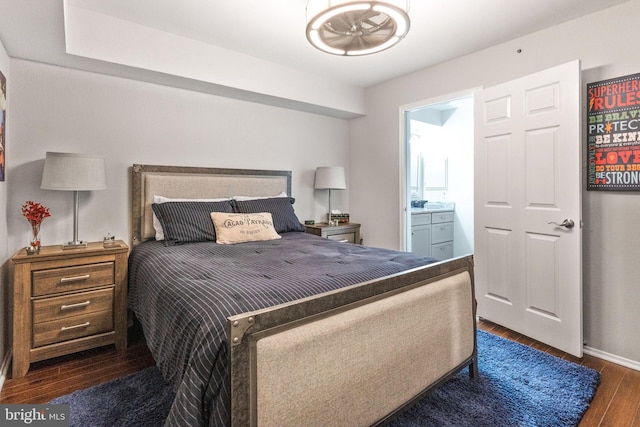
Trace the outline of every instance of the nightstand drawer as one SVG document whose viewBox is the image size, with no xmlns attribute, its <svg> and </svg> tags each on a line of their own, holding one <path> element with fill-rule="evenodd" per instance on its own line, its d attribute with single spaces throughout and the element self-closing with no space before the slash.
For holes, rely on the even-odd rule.
<svg viewBox="0 0 640 427">
<path fill-rule="evenodd" d="M 311 234 L 323 237 L 331 240 L 354 244 L 360 244 L 360 224 L 356 223 L 344 223 L 332 226 L 325 223 L 317 223 L 319 224 L 305 225 L 305 232 Z"/>
<path fill-rule="evenodd" d="M 342 234 L 332 234 L 327 236 L 328 239 L 347 243 L 355 243 L 355 233 L 344 233 Z"/>
<path fill-rule="evenodd" d="M 56 343 L 96 334 L 113 330 L 113 310 L 109 310 L 99 312 L 91 313 L 48 322 L 39 323 L 33 325 L 33 347 L 39 347 L 49 344 Z"/>
<path fill-rule="evenodd" d="M 108 288 L 99 290 L 64 296 L 41 299 L 33 301 L 33 320 L 34 324 L 71 317 L 93 312 L 110 310 L 113 306 L 113 288 Z"/>
<path fill-rule="evenodd" d="M 38 296 L 84 289 L 94 287 L 115 284 L 114 262 L 108 262 L 106 263 L 92 264 L 70 267 L 42 270 L 33 272 L 32 280 L 33 288 L 33 296 Z"/>
</svg>

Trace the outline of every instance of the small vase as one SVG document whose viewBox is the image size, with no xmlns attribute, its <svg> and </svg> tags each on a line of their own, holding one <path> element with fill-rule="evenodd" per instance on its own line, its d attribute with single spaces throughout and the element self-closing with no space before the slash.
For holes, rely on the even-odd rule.
<svg viewBox="0 0 640 427">
<path fill-rule="evenodd" d="M 39 235 L 40 231 L 40 223 L 31 222 L 31 233 L 29 245 L 26 249 L 28 255 L 33 255 L 40 253 L 41 243 Z"/>
</svg>

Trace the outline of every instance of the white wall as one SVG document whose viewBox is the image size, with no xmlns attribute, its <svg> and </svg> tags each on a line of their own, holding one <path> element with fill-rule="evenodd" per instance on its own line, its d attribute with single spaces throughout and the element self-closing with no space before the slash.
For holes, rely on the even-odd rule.
<svg viewBox="0 0 640 427">
<path fill-rule="evenodd" d="M 158 72 L 253 93 L 259 97 L 287 99 L 290 103 L 318 105 L 318 109 L 341 111 L 352 117 L 363 115 L 363 89 L 350 85 L 336 82 L 320 74 L 311 74 L 217 46 L 173 34 L 97 12 L 81 6 L 77 7 L 71 2 L 64 2 L 65 49 L 67 53 Z"/>
<path fill-rule="evenodd" d="M 632 41 L 640 40 L 640 28 L 636 21 L 640 13 L 640 1 L 634 0 L 622 5 L 594 14 L 424 70 L 370 88 L 366 93 L 367 116 L 352 120 L 350 187 L 351 215 L 362 222 L 366 242 L 371 245 L 400 249 L 400 150 L 399 107 L 403 105 L 483 86 L 487 87 L 576 59 L 582 60 L 583 86 L 591 82 L 640 72 L 640 57 L 634 51 Z M 635 236 L 640 235 L 640 224 L 637 220 L 637 213 L 640 209 L 640 193 L 592 192 L 583 193 L 584 244 L 583 249 L 584 275 L 584 332 L 588 346 L 640 363 L 640 335 L 637 331 L 640 315 L 637 304 L 640 299 L 640 290 L 634 266 L 640 257 L 640 247 Z"/>
<path fill-rule="evenodd" d="M 6 313 L 8 312 L 8 300 L 9 294 L 7 273 L 8 269 L 6 261 L 10 258 L 7 241 L 7 190 L 11 176 L 5 176 L 5 181 L 0 183 L 0 334 L 0 375 L 0 388 L 4 381 L 3 370 L 7 368 L 3 363 L 5 354 L 10 347 L 8 341 L 8 335 L 1 332 L 8 329 L 8 321 Z M 1 40 L 0 43 L 0 70 L 7 80 L 7 103 L 11 94 L 10 63 L 9 58 Z M 11 145 L 10 138 L 5 134 L 5 151 L 5 162 L 8 164 L 11 160 Z M 11 121 L 11 110 L 9 105 L 7 105 L 7 121 Z"/>
<path fill-rule="evenodd" d="M 29 227 L 19 211 L 25 200 L 35 200 L 50 208 L 52 216 L 44 220 L 41 230 L 43 244 L 60 244 L 72 239 L 73 232 L 72 193 L 40 190 L 43 163 L 46 151 L 79 152 L 104 156 L 107 162 L 108 190 L 80 193 L 79 239 L 92 241 L 99 240 L 108 232 L 127 241 L 129 233 L 129 168 L 133 163 L 263 169 L 284 169 L 293 171 L 293 194 L 297 199 L 295 209 L 301 219 L 320 219 L 326 210 L 326 192 L 313 191 L 314 170 L 319 165 L 340 165 L 348 167 L 348 121 L 214 96 L 200 93 L 20 60 L 12 60 L 12 89 L 11 134 L 12 154 L 8 172 L 11 176 L 8 198 L 9 252 L 16 251 L 27 242 Z M 334 206 L 347 211 L 348 192 L 334 192 Z"/>
<path fill-rule="evenodd" d="M 444 126 L 447 137 L 447 141 L 450 145 L 449 166 L 449 190 L 447 196 L 448 200 L 455 202 L 454 243 L 454 256 L 458 256 L 473 253 L 474 244 L 473 225 L 474 218 L 473 145 L 473 98 L 468 98 L 467 102 L 460 102 L 458 108 Z"/>
</svg>

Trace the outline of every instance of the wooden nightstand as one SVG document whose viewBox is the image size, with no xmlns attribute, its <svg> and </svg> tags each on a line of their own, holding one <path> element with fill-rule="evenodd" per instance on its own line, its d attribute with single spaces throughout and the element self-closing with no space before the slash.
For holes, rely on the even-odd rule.
<svg viewBox="0 0 640 427">
<path fill-rule="evenodd" d="M 105 248 L 102 242 L 89 243 L 87 248 L 63 250 L 61 246 L 44 246 L 38 255 L 27 255 L 25 249 L 21 249 L 10 261 L 10 277 L 13 287 L 12 310 L 13 378 L 22 377 L 27 373 L 30 363 L 113 343 L 117 349 L 125 349 L 127 345 L 127 268 L 128 246 L 122 241 L 115 241 L 113 245 Z"/>
<path fill-rule="evenodd" d="M 344 242 L 360 244 L 360 224 L 354 223 L 346 223 L 335 226 L 331 226 L 326 223 L 319 223 L 312 225 L 305 225 L 306 232 L 312 234 L 323 237 Z"/>
</svg>

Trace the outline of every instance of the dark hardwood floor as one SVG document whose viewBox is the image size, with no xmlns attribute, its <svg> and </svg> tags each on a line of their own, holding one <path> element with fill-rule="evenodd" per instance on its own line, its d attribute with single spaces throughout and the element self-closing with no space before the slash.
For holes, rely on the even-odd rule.
<svg viewBox="0 0 640 427">
<path fill-rule="evenodd" d="M 128 341 L 128 347 L 126 351 L 117 351 L 113 345 L 98 348 L 31 364 L 30 369 L 25 377 L 14 379 L 10 378 L 6 380 L 0 394 L 0 403 L 45 403 L 56 397 L 63 395 L 133 373 L 155 364 L 153 359 L 147 347 L 141 332 L 137 327 L 129 328 Z"/>
<path fill-rule="evenodd" d="M 41 362 L 34 363 L 25 377 L 6 380 L 0 396 L 0 403 L 45 403 L 54 398 L 63 395 L 141 370 L 155 364 L 140 332 L 135 328 L 130 331 L 129 346 L 126 351 L 119 352 L 112 346 L 105 347 Z M 583 427 L 599 426 L 632 427 L 640 427 L 640 372 L 587 355 L 581 360 L 497 325 L 481 320 L 478 324 L 479 329 L 522 343 L 564 359 L 598 370 L 601 375 L 601 382 L 590 406 L 579 425 Z"/>
</svg>

